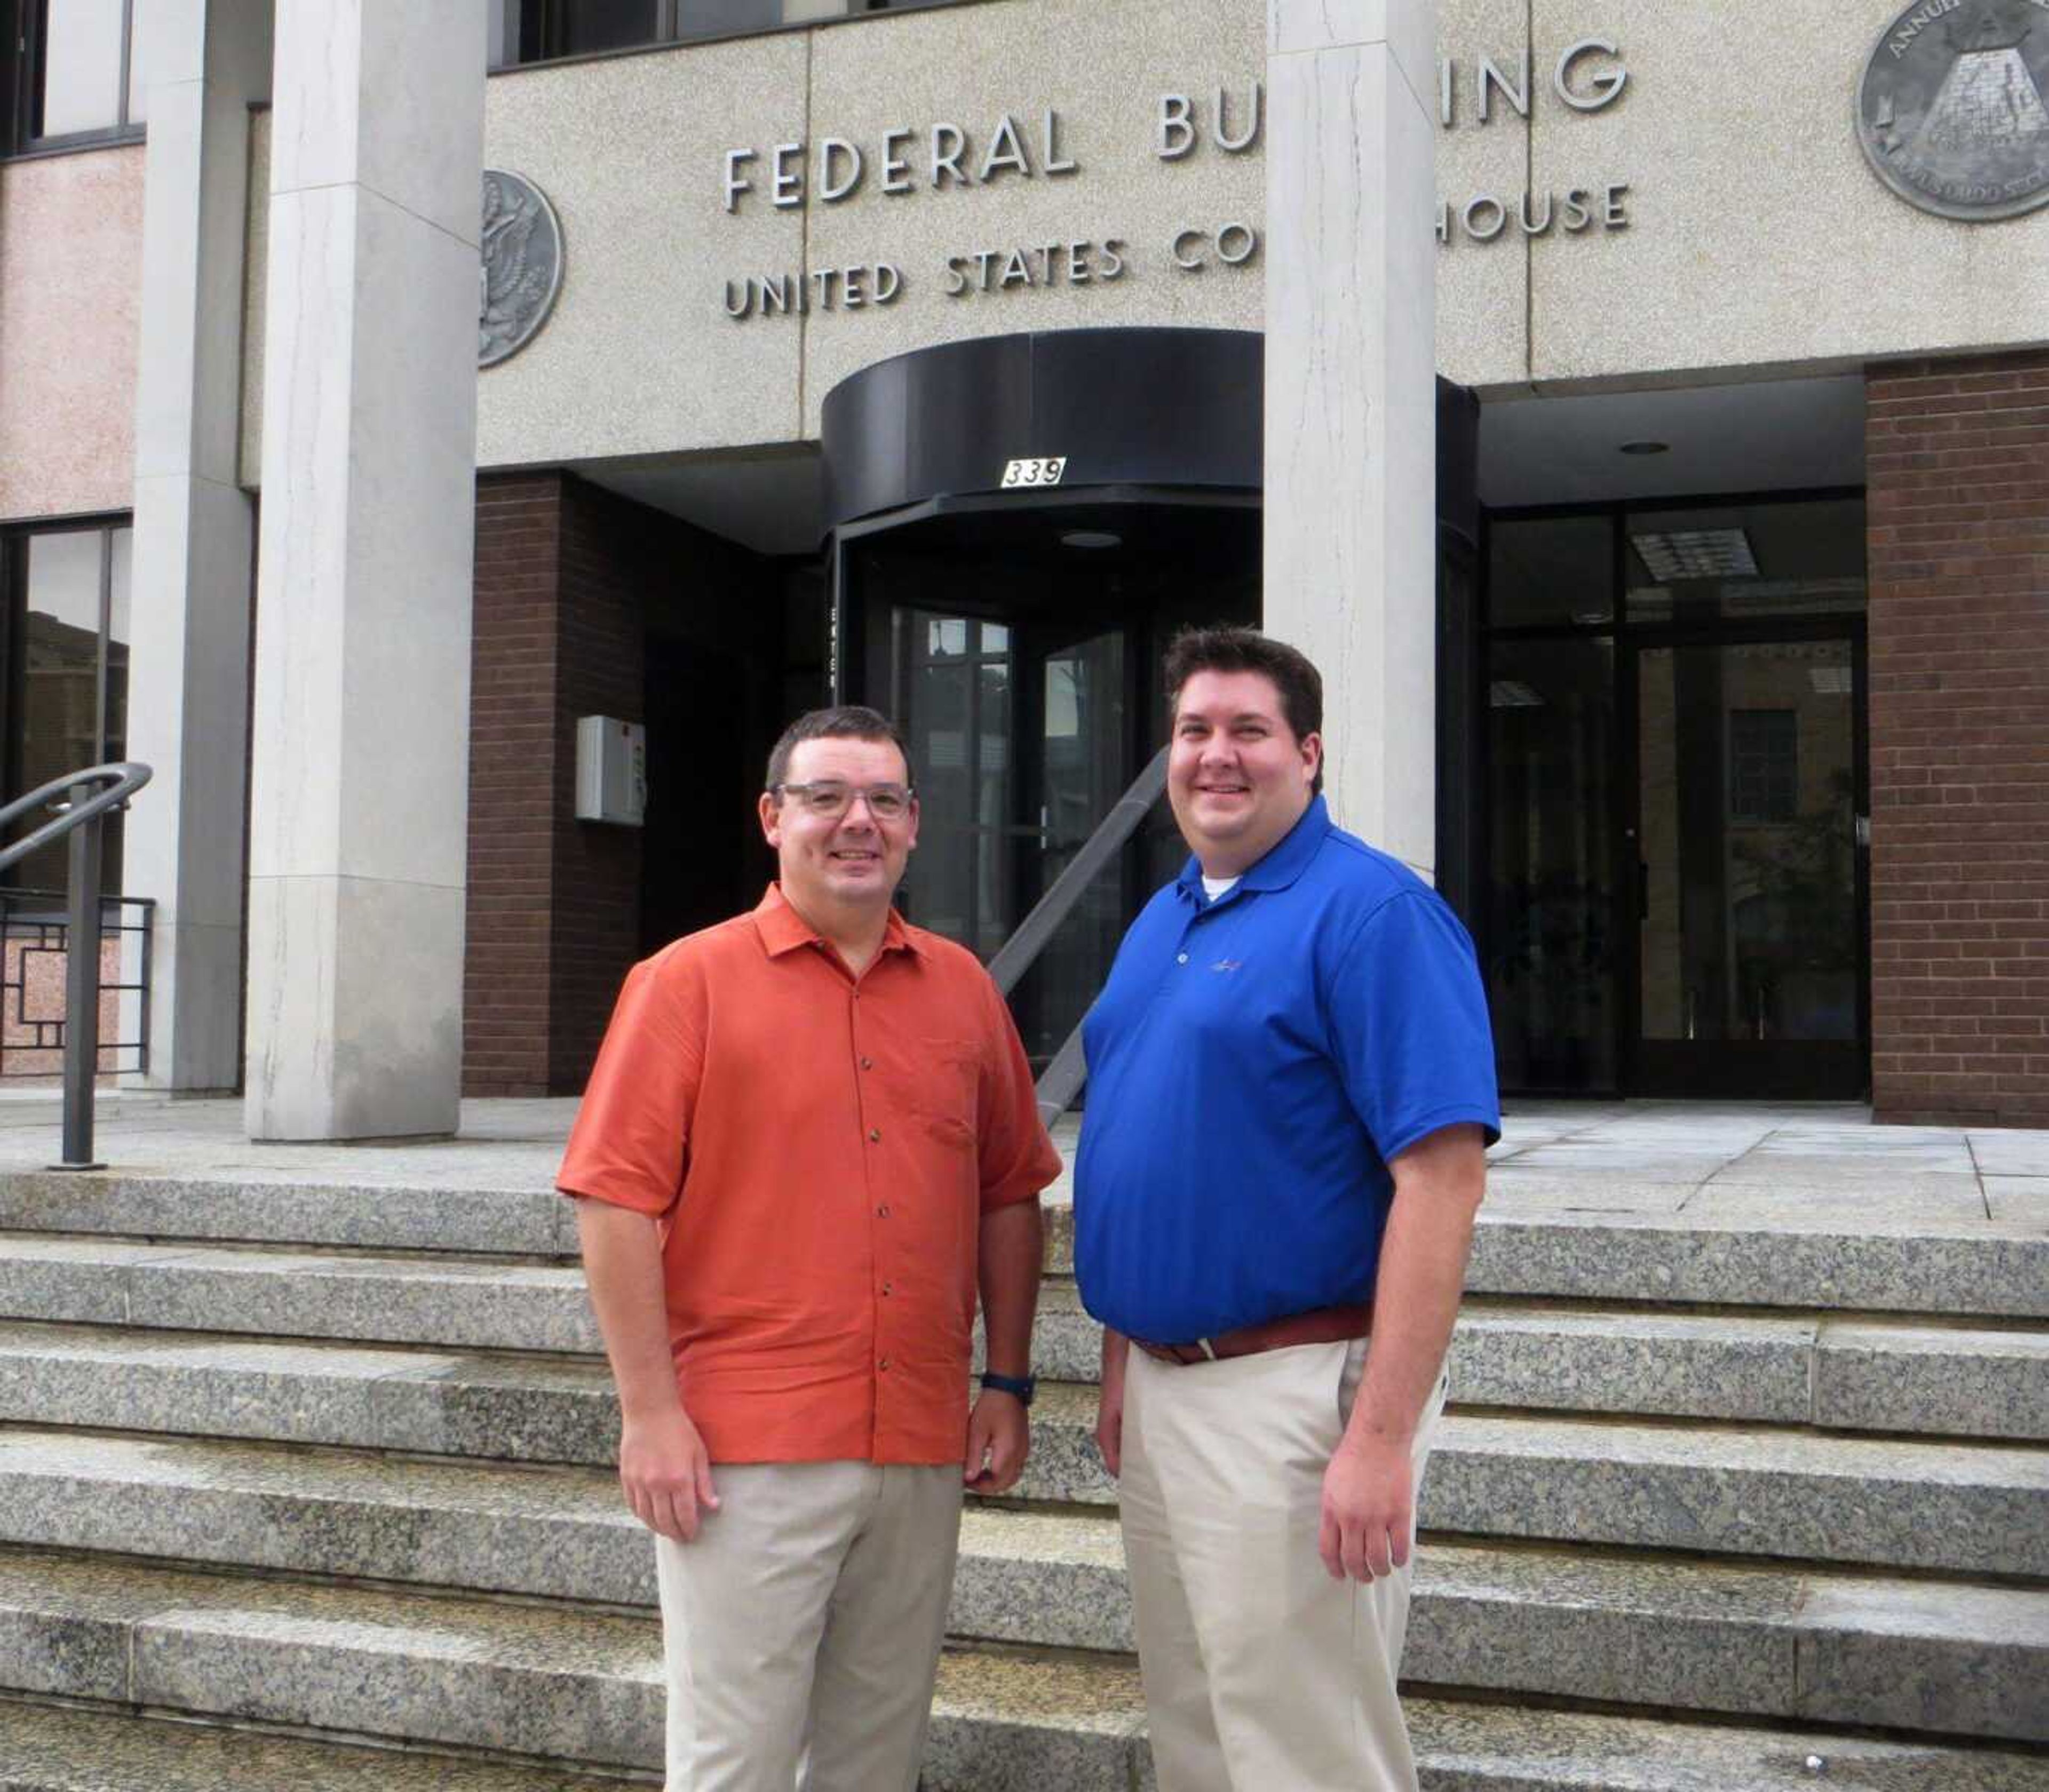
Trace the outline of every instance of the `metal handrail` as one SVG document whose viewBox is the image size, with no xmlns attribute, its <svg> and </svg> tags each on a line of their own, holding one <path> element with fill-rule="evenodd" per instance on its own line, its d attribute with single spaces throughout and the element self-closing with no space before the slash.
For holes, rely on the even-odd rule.
<svg viewBox="0 0 2049 1792">
<path fill-rule="evenodd" d="M 1169 748 L 1162 747 L 1105 816 L 1077 853 L 990 961 L 987 970 L 1000 991 L 1007 997 L 1032 965 L 1059 927 L 1079 904 L 1088 887 L 1136 833 L 1165 790 Z M 1049 1126 L 1072 1104 L 1087 1080 L 1080 1024 L 1077 1024 L 1040 1076 L 1036 1087 L 1041 1120 Z"/>
<path fill-rule="evenodd" d="M 63 1160 L 52 1168 L 74 1170 L 104 1168 L 92 1159 L 95 1080 L 98 1059 L 101 908 L 100 878 L 102 818 L 107 810 L 122 807 L 154 775 L 151 766 L 134 762 L 115 762 L 91 768 L 50 781 L 0 808 L 0 830 L 59 795 L 69 795 L 62 814 L 0 851 L 0 873 L 59 838 L 69 838 L 66 1022 L 63 1083 Z M 95 783 L 107 784 L 98 795 L 90 794 Z"/>
</svg>

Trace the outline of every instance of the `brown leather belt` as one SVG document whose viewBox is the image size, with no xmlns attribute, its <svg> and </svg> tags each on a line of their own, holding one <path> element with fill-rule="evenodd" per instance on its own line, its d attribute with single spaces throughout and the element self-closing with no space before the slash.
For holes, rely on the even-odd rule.
<svg viewBox="0 0 2049 1792">
<path fill-rule="evenodd" d="M 1373 1306 L 1369 1303 L 1321 1308 L 1235 1330 L 1189 1343 L 1162 1344 L 1132 1339 L 1134 1347 L 1162 1362 L 1184 1365 L 1242 1357 L 1293 1347 L 1364 1337 L 1371 1333 Z"/>
</svg>

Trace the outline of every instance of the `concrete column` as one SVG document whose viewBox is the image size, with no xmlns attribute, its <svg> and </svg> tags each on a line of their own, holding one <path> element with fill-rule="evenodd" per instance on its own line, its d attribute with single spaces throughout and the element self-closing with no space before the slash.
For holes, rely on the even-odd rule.
<svg viewBox="0 0 2049 1792">
<path fill-rule="evenodd" d="M 276 30 L 251 824 L 247 1125 L 256 1139 L 340 1138 L 448 1132 L 457 1125 L 460 1076 L 476 407 L 476 345 L 486 10 L 482 0 L 284 0 Z"/>
<path fill-rule="evenodd" d="M 255 532 L 252 503 L 236 482 L 250 103 L 269 92 L 270 0 L 161 0 L 137 10 L 138 56 L 148 76 L 148 130 L 137 414 L 128 753 L 155 768 L 156 778 L 126 819 L 125 892 L 155 898 L 147 1086 L 184 1090 L 227 1090 L 237 1082 L 241 993 L 243 809 L 251 599 Z"/>
<path fill-rule="evenodd" d="M 1434 865 L 1435 367 L 1433 125 L 1436 11 L 1433 0 L 1269 0 L 1266 175 L 1264 628 L 1314 659 L 1325 680 L 1328 795 L 1341 822 L 1428 874 Z"/>
</svg>

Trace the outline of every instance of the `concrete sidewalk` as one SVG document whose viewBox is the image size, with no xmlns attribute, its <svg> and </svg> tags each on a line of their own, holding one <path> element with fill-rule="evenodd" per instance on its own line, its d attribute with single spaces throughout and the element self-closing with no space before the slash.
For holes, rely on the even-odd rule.
<svg viewBox="0 0 2049 1792">
<path fill-rule="evenodd" d="M 2049 1131 L 1872 1125 L 1867 1109 L 1851 1104 L 1526 1101 L 1511 1103 L 1502 1141 L 1491 1152 L 1490 1212 L 1655 1217 L 1667 1226 L 1857 1229 L 2020 1237 L 2049 1234 Z M 332 1145 L 254 1144 L 245 1137 L 237 1100 L 181 1101 L 118 1091 L 101 1098 L 95 1142 L 111 1176 L 283 1184 L 531 1191 L 548 1190 L 577 1103 L 572 1098 L 465 1101 L 461 1134 L 453 1140 Z M 59 1155 L 59 1106 L 53 1094 L 34 1090 L 0 1098 L 0 1174 L 43 1169 Z M 1056 1131 L 1070 1158 L 1079 1122 L 1071 1116 Z M 1048 1199 L 1071 1198 L 1065 1176 Z"/>
</svg>

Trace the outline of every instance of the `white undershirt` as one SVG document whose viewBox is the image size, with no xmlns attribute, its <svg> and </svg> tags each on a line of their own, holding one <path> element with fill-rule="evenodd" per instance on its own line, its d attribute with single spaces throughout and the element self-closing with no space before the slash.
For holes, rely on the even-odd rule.
<svg viewBox="0 0 2049 1792">
<path fill-rule="evenodd" d="M 1201 879 L 1208 900 L 1214 902 L 1231 889 L 1240 880 L 1238 877 L 1218 879 L 1204 875 Z"/>
</svg>

